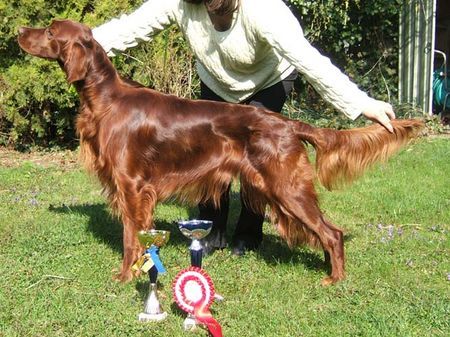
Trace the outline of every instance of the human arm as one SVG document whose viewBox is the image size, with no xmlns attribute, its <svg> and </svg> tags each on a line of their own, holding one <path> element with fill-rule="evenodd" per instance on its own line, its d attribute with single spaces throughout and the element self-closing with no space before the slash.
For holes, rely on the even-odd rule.
<svg viewBox="0 0 450 337">
<path fill-rule="evenodd" d="M 363 92 L 326 57 L 322 55 L 307 41 L 297 20 L 283 2 L 279 0 L 266 0 L 263 6 L 257 6 L 251 13 L 253 26 L 259 39 L 264 40 L 293 65 L 313 86 L 320 95 L 328 102 L 351 119 L 355 119 L 362 114 L 367 118 L 379 123 L 392 132 L 390 121 L 395 115 L 390 104 L 373 99 Z"/>
<path fill-rule="evenodd" d="M 135 46 L 141 41 L 149 41 L 153 35 L 171 24 L 174 20 L 174 12 L 177 8 L 179 0 L 148 0 L 141 5 L 138 9 L 128 15 L 124 14 L 118 18 L 115 18 L 93 29 L 93 35 L 95 39 L 105 50 L 109 56 L 114 56 L 116 51 L 122 51 Z"/>
</svg>

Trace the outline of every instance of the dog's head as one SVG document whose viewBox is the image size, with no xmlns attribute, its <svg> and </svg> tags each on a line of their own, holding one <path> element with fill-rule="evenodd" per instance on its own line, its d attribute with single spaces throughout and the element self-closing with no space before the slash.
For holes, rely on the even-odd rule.
<svg viewBox="0 0 450 337">
<path fill-rule="evenodd" d="M 94 46 L 94 41 L 91 30 L 86 26 L 82 24 L 68 20 L 54 20 L 49 27 L 43 28 L 33 28 L 23 27 L 19 29 L 18 43 L 23 50 L 32 55 L 43 58 L 57 61 L 66 73 L 68 82 L 71 83 L 85 79 L 88 69 L 88 63 L 91 52 Z"/>
</svg>

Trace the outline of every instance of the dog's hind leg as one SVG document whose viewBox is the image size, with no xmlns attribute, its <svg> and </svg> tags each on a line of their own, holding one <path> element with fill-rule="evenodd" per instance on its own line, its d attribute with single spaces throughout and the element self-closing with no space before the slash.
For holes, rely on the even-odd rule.
<svg viewBox="0 0 450 337">
<path fill-rule="evenodd" d="M 344 267 L 345 263 L 343 234 L 341 230 L 325 219 L 322 214 L 321 218 L 324 225 L 328 227 L 335 235 L 338 239 L 338 245 L 334 247 L 330 247 L 323 242 L 322 243 L 323 251 L 324 249 L 325 262 L 327 265 L 331 265 L 332 271 L 330 277 L 325 278 L 322 282 L 323 285 L 331 284 L 336 282 L 334 276 L 337 276 L 337 280 L 342 279 L 345 277 Z M 335 270 L 335 274 L 333 274 L 333 265 L 340 271 Z M 329 252 L 334 248 L 334 253 L 333 255 Z M 341 273 L 343 278 L 339 278 Z"/>
<path fill-rule="evenodd" d="M 322 285 L 329 285 L 345 278 L 344 257 L 343 234 L 341 230 L 327 222 L 324 218 L 319 208 L 317 198 L 311 181 L 309 188 L 305 188 L 305 181 L 299 192 L 294 192 L 292 186 L 279 191 L 277 198 L 276 196 L 277 204 L 274 208 L 275 212 L 279 213 L 278 218 L 285 220 L 279 223 L 279 229 L 281 236 L 285 238 L 289 245 L 294 245 L 305 242 L 311 244 L 320 243 L 325 251 L 325 258 L 328 254 L 331 265 L 331 274 L 322 281 Z"/>
</svg>

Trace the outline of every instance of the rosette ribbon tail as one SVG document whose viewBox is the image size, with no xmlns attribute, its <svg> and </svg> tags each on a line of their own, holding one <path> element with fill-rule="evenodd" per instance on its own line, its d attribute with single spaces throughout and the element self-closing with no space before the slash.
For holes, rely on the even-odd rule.
<svg viewBox="0 0 450 337">
<path fill-rule="evenodd" d="M 194 307 L 194 315 L 198 323 L 206 326 L 212 336 L 213 337 L 223 337 L 222 333 L 222 329 L 221 326 L 216 319 L 214 319 L 211 313 L 208 308 L 208 306 L 199 304 Z"/>
</svg>

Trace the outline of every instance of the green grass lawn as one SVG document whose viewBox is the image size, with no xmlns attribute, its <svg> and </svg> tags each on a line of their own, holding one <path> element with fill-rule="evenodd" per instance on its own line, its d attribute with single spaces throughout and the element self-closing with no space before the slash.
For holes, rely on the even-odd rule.
<svg viewBox="0 0 450 337">
<path fill-rule="evenodd" d="M 232 256 L 228 249 L 204 258 L 204 267 L 214 280 L 217 291 L 225 297 L 225 301 L 212 306 L 213 314 L 222 325 L 224 335 L 232 337 L 285 336 L 448 336 L 450 329 L 450 138 L 426 138 L 410 146 L 386 164 L 377 166 L 354 184 L 341 191 L 328 192 L 320 188 L 321 204 L 328 218 L 346 231 L 347 279 L 335 286 L 323 287 L 319 283 L 326 274 L 321 253 L 305 248 L 288 249 L 268 223 L 264 226 L 265 238 L 261 248 L 240 258 Z M 171 241 L 160 253 L 169 273 L 160 277 L 160 299 L 169 316 L 165 322 L 145 324 L 137 322 L 137 316 L 143 306 L 148 280 L 144 277 L 125 285 L 112 281 L 113 269 L 119 267 L 121 259 L 121 224 L 111 217 L 98 183 L 79 169 L 43 162 L 37 164 L 27 160 L 17 165 L 0 166 L 0 336 L 208 336 L 202 329 L 195 333 L 183 332 L 182 325 L 185 316 L 172 301 L 171 284 L 175 275 L 189 264 L 188 242 L 178 231 L 174 221 L 195 217 L 197 210 L 170 203 L 159 206 L 155 215 L 158 228 L 172 230 Z M 239 205 L 234 192 L 230 224 L 236 220 Z"/>
</svg>

